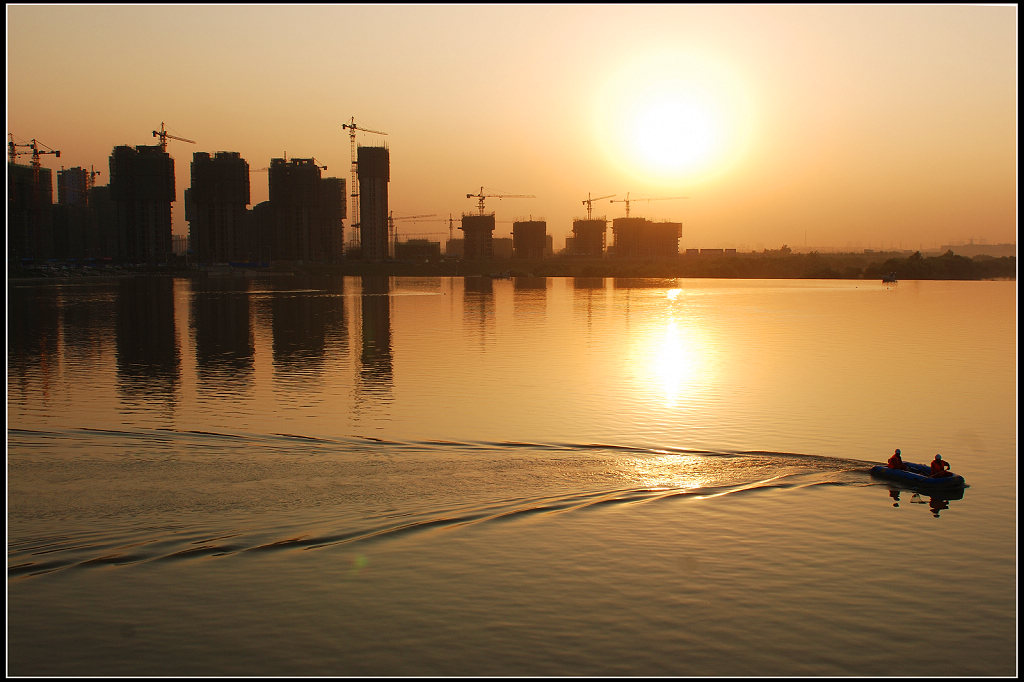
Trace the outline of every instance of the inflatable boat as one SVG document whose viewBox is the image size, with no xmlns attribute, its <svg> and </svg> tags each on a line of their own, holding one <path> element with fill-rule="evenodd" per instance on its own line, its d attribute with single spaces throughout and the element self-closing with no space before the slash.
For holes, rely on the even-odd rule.
<svg viewBox="0 0 1024 682">
<path fill-rule="evenodd" d="M 902 483 L 914 488 L 930 490 L 942 490 L 960 488 L 965 487 L 965 481 L 962 476 L 951 473 L 946 476 L 932 478 L 930 466 L 916 463 L 905 462 L 907 469 L 899 469 L 891 468 L 886 465 L 876 465 L 869 471 L 873 477 L 886 479 Z"/>
</svg>

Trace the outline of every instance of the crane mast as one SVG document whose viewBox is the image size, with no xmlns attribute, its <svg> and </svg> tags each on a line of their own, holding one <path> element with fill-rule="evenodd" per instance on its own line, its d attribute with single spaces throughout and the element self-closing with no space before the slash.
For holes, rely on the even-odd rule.
<svg viewBox="0 0 1024 682">
<path fill-rule="evenodd" d="M 350 223 L 353 236 L 351 242 L 357 245 L 359 238 L 359 229 L 360 224 L 359 207 L 358 168 L 356 141 L 356 131 L 385 135 L 388 133 L 359 127 L 355 124 L 354 117 L 350 117 L 349 123 L 342 123 L 342 129 L 349 129 L 351 156 L 351 171 L 350 210 L 351 214 Z"/>
<path fill-rule="evenodd" d="M 615 194 L 611 195 L 606 195 L 601 197 L 593 198 L 590 197 L 590 193 L 588 191 L 588 198 L 582 201 L 583 205 L 587 206 L 587 216 L 588 222 L 592 217 L 592 202 L 616 196 Z"/>
<path fill-rule="evenodd" d="M 167 140 L 168 138 L 189 143 L 196 144 L 195 141 L 185 138 L 176 136 L 169 133 L 165 130 L 164 122 L 161 122 L 160 131 L 152 130 L 152 137 L 160 137 L 160 147 L 162 152 L 166 152 L 167 146 Z"/>
</svg>

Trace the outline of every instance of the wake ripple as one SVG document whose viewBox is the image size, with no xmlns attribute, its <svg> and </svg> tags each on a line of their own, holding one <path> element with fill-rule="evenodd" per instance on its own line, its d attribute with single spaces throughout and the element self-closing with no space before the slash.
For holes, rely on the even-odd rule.
<svg viewBox="0 0 1024 682">
<path fill-rule="evenodd" d="M 279 538 L 247 537 L 242 534 L 222 534 L 190 540 L 184 546 L 162 534 L 152 539 L 134 539 L 130 544 L 117 546 L 117 539 L 94 538 L 92 542 L 75 542 L 70 538 L 49 541 L 37 546 L 12 547 L 9 558 L 8 578 L 32 577 L 67 570 L 79 570 L 147 563 L 176 562 L 278 552 L 319 550 L 365 543 L 400 539 L 414 534 L 473 525 L 511 522 L 525 518 L 567 513 L 583 513 L 612 506 L 660 503 L 672 500 L 697 500 L 727 495 L 746 494 L 772 489 L 788 489 L 823 486 L 865 485 L 861 480 L 798 474 L 732 485 L 687 489 L 660 488 L 612 490 L 519 501 L 455 512 L 440 510 L 410 519 L 323 533 L 285 533 Z M 51 557 L 55 554 L 88 555 L 83 558 Z"/>
<path fill-rule="evenodd" d="M 65 463 L 72 448 L 45 448 L 69 438 L 105 454 L 113 443 L 160 443 L 171 465 L 177 457 L 204 462 L 208 460 L 257 461 L 268 452 L 287 462 L 311 453 L 329 455 L 327 463 L 365 462 L 366 454 L 394 456 L 404 475 L 414 477 L 440 461 L 432 485 L 439 485 L 454 467 L 487 477 L 496 463 L 512 462 L 525 470 L 515 488 L 500 488 L 514 498 L 486 500 L 458 507 L 461 501 L 451 496 L 452 505 L 435 495 L 432 508 L 398 509 L 376 514 L 370 509 L 344 511 L 340 505 L 300 510 L 297 523 L 294 516 L 260 516 L 259 528 L 211 528 L 232 523 L 215 514 L 181 517 L 193 519 L 178 526 L 145 527 L 135 518 L 122 518 L 119 526 L 83 520 L 77 533 L 22 539 L 8 537 L 8 578 L 21 578 L 74 570 L 91 570 L 149 563 L 196 561 L 284 552 L 312 551 L 399 539 L 415 534 L 590 511 L 619 506 L 696 500 L 774 490 L 826 486 L 873 485 L 866 472 L 874 462 L 792 453 L 692 449 L 609 443 L 502 441 L 392 440 L 368 437 L 333 438 L 296 434 L 229 433 L 167 429 L 133 430 L 83 428 L 40 431 L 8 429 L 9 443 L 18 446 L 9 455 L 9 462 L 29 462 L 43 451 Z M 638 485 L 617 475 L 637 462 L 671 469 L 683 462 L 713 474 L 688 485 Z M 601 472 L 604 482 L 619 477 L 626 487 L 601 487 L 601 477 L 587 478 L 579 472 Z M 529 489 L 547 491 L 537 496 L 521 495 Z M 544 488 L 534 486 L 532 480 L 545 479 Z M 544 478 L 553 472 L 558 480 L 553 483 Z M 241 524 L 256 524 L 251 515 Z M 408 462 L 403 453 L 416 454 Z"/>
</svg>

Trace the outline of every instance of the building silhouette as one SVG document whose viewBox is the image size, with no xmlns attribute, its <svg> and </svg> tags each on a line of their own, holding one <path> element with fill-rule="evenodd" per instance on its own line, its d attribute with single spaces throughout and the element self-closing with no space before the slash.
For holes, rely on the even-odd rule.
<svg viewBox="0 0 1024 682">
<path fill-rule="evenodd" d="M 464 233 L 462 258 L 469 260 L 488 260 L 494 258 L 493 243 L 493 231 L 495 227 L 495 213 L 488 214 L 462 215 L 460 228 Z"/>
<path fill-rule="evenodd" d="M 613 229 L 614 242 L 612 252 L 616 258 L 656 258 L 675 257 L 679 255 L 678 246 L 682 230 L 682 223 L 666 222 L 654 223 L 644 218 L 631 217 L 613 219 Z"/>
<path fill-rule="evenodd" d="M 262 264 L 268 264 L 272 261 L 273 255 L 274 225 L 274 214 L 269 200 L 254 205 L 249 212 L 251 248 L 254 260 Z"/>
<path fill-rule="evenodd" d="M 318 202 L 318 189 L 320 177 L 320 168 L 312 158 L 296 159 L 272 158 L 269 172 L 269 199 L 273 215 L 271 232 L 272 258 L 278 261 L 307 261 L 311 259 L 314 216 Z"/>
<path fill-rule="evenodd" d="M 379 262 L 389 257 L 388 221 L 388 184 L 390 177 L 389 167 L 390 163 L 388 147 L 367 147 L 359 146 L 357 153 L 357 167 L 359 187 L 359 211 L 361 254 L 364 261 Z"/>
<path fill-rule="evenodd" d="M 399 242 L 395 244 L 395 256 L 396 260 L 404 261 L 425 262 L 435 262 L 441 260 L 441 246 L 440 242 L 423 239 L 410 239 L 403 242 Z"/>
<path fill-rule="evenodd" d="M 514 221 L 513 226 L 513 258 L 540 259 L 544 257 L 548 250 L 547 246 L 546 221 L 530 220 L 528 221 Z"/>
<path fill-rule="evenodd" d="M 139 263 L 167 263 L 172 255 L 171 237 L 172 233 L 171 203 L 175 200 L 174 160 L 158 145 L 141 145 L 136 147 L 116 146 L 109 159 L 110 175 L 110 191 L 115 209 L 115 229 L 117 237 L 118 259 Z"/>
<path fill-rule="evenodd" d="M 53 186 L 51 170 L 43 167 L 27 166 L 8 162 L 8 217 L 7 232 L 9 261 L 16 262 L 25 259 L 43 259 L 51 257 L 53 249 Z"/>
<path fill-rule="evenodd" d="M 444 255 L 447 259 L 456 258 L 460 259 L 464 257 L 464 239 L 460 238 L 452 238 L 447 240 L 446 239 Z"/>
<path fill-rule="evenodd" d="M 88 206 L 88 191 L 90 186 L 89 177 L 89 172 L 79 166 L 67 169 L 62 168 L 57 174 L 57 205 Z"/>
<path fill-rule="evenodd" d="M 599 257 L 604 256 L 606 245 L 607 219 L 574 219 L 572 229 L 573 235 L 570 248 L 566 250 L 572 255 L 586 257 Z"/>
<path fill-rule="evenodd" d="M 322 234 L 321 238 L 325 246 L 325 253 L 322 260 L 327 263 L 336 264 L 342 260 L 344 247 L 343 242 L 343 222 L 347 215 L 346 202 L 346 182 L 344 178 L 329 177 L 320 179 L 319 212 L 320 227 Z"/>
<path fill-rule="evenodd" d="M 335 263 L 341 258 L 342 221 L 345 216 L 345 182 L 341 178 L 321 178 L 321 168 L 313 158 L 291 159 L 276 158 L 271 160 L 269 171 L 269 216 L 263 215 L 265 209 L 261 209 L 255 217 L 257 225 L 253 231 L 257 237 L 269 244 L 269 259 L 280 261 Z M 260 253 L 263 248 L 257 247 L 253 250 Z"/>
<path fill-rule="evenodd" d="M 90 173 L 80 166 L 68 169 L 60 169 L 57 174 L 57 203 L 54 208 L 52 257 L 63 259 L 76 259 L 90 255 L 95 255 L 89 247 L 91 232 L 89 203 Z"/>
<path fill-rule="evenodd" d="M 236 152 L 219 151 L 213 156 L 206 152 L 195 152 L 191 166 L 191 186 L 185 193 L 186 219 L 189 223 L 189 248 L 196 263 L 218 263 L 253 260 L 253 240 L 251 236 L 251 221 L 247 209 L 250 199 L 249 164 Z"/>
<path fill-rule="evenodd" d="M 85 257 L 108 261 L 117 258 L 118 246 L 116 224 L 116 207 L 113 201 L 109 185 L 103 186 L 92 186 L 89 191 L 89 199 L 88 212 L 89 220 L 85 242 L 86 250 Z"/>
</svg>

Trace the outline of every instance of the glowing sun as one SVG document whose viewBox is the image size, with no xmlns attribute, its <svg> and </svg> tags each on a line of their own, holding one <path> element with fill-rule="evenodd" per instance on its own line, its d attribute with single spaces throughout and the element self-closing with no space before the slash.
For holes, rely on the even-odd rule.
<svg viewBox="0 0 1024 682">
<path fill-rule="evenodd" d="M 596 108 L 596 132 L 609 163 L 639 179 L 653 183 L 695 182 L 720 173 L 733 163 L 746 144 L 749 136 L 750 118 L 744 92 L 736 76 L 722 66 L 700 56 L 676 51 L 661 51 L 643 56 L 624 64 L 610 75 L 600 93 L 601 103 Z"/>
</svg>

